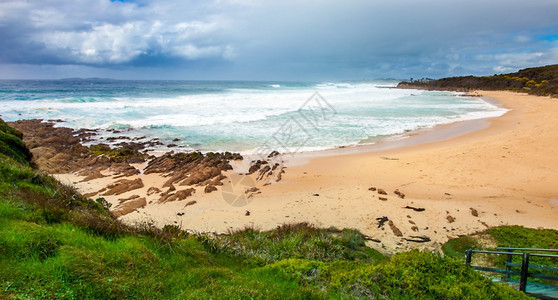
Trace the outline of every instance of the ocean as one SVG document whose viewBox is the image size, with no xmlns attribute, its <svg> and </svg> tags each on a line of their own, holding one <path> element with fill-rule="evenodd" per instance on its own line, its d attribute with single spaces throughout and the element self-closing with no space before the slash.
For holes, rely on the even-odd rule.
<svg viewBox="0 0 558 300">
<path fill-rule="evenodd" d="M 312 151 L 364 144 L 373 144 L 383 139 L 396 137 L 411 131 L 459 121 L 499 116 L 507 111 L 477 97 L 466 97 L 459 93 L 402 89 L 395 88 L 397 80 L 370 80 L 338 82 L 186 81 L 135 81 L 92 79 L 67 79 L 63 80 L 0 80 L 0 117 L 7 121 L 27 119 L 62 120 L 57 126 L 98 129 L 98 135 L 92 143 L 107 143 L 106 138 L 124 136 L 136 141 L 147 141 L 157 137 L 164 145 L 152 150 L 199 151 L 232 151 L 247 154 L 269 149 L 285 152 Z"/>
</svg>

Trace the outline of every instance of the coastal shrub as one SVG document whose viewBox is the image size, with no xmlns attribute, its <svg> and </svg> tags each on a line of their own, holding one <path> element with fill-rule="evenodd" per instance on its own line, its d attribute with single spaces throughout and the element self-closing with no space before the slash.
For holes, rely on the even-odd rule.
<svg viewBox="0 0 558 300">
<path fill-rule="evenodd" d="M 382 263 L 376 264 L 339 261 L 330 263 L 320 262 L 314 262 L 297 259 L 282 260 L 267 266 L 267 268 L 296 280 L 301 284 L 326 290 L 332 294 L 336 294 L 340 297 L 362 298 L 449 299 L 524 299 L 530 298 L 509 287 L 495 284 L 477 272 L 465 266 L 462 262 L 449 258 L 444 258 L 432 253 L 414 250 L 404 253 L 399 253 Z"/>
<path fill-rule="evenodd" d="M 375 250 L 365 246 L 363 234 L 355 230 L 339 230 L 334 228 L 324 229 L 317 228 L 307 223 L 283 224 L 272 231 L 260 231 L 253 228 L 246 228 L 242 230 L 234 231 L 227 235 L 215 237 L 213 241 L 205 241 L 214 249 L 238 256 L 253 259 L 262 263 L 269 263 L 283 259 L 294 258 L 300 258 L 323 261 L 332 261 L 341 259 L 365 261 L 382 261 L 385 257 Z"/>
<path fill-rule="evenodd" d="M 31 153 L 27 147 L 20 138 L 16 136 L 6 132 L 0 131 L 0 153 L 13 159 L 20 163 L 26 164 L 30 161 L 32 157 Z"/>
<path fill-rule="evenodd" d="M 537 248 L 558 249 L 558 231 L 551 229 L 533 229 L 515 225 L 513 226 L 501 226 L 488 229 L 487 231 L 497 242 L 499 246 L 506 247 L 513 246 L 511 247 L 530 248 Z"/>
<path fill-rule="evenodd" d="M 477 249 L 480 247 L 480 243 L 476 239 L 475 237 L 467 236 L 463 236 L 449 240 L 442 246 L 442 250 L 445 255 L 465 262 L 465 251 L 468 249 Z"/>
</svg>

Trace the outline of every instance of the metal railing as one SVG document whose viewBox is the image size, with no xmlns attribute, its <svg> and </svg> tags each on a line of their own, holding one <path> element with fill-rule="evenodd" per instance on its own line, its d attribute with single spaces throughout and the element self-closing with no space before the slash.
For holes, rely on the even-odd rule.
<svg viewBox="0 0 558 300">
<path fill-rule="evenodd" d="M 535 257 L 558 258 L 558 255 L 538 253 L 531 253 L 534 252 L 545 252 L 558 253 L 558 249 L 519 248 L 507 247 L 498 247 L 497 250 L 503 250 L 501 251 L 479 250 L 468 249 L 465 253 L 466 257 L 466 264 L 471 268 L 482 271 L 498 273 L 506 275 L 506 279 L 510 279 L 511 275 L 520 275 L 519 290 L 526 293 L 527 281 L 529 277 L 554 281 L 558 281 L 558 276 L 530 273 L 528 269 L 536 269 L 554 271 L 558 272 L 558 268 L 556 267 L 541 265 L 534 265 L 529 262 L 531 257 Z M 473 266 L 471 264 L 473 253 L 477 253 L 502 255 L 506 255 L 505 269 L 501 269 L 489 267 Z M 522 258 L 521 264 L 512 263 L 513 256 L 521 256 Z M 521 267 L 520 272 L 514 271 L 511 269 L 515 267 Z M 522 251 L 520 252 L 513 252 L 515 251 Z"/>
</svg>

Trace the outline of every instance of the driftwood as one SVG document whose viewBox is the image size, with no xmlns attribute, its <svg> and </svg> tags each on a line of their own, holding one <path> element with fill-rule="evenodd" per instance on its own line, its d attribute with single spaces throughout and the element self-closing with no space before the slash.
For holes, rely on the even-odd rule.
<svg viewBox="0 0 558 300">
<path fill-rule="evenodd" d="M 381 240 L 377 239 L 375 239 L 369 236 L 363 235 L 363 238 L 368 241 L 376 242 L 377 243 L 381 243 Z"/>
<path fill-rule="evenodd" d="M 381 228 L 384 224 L 386 222 L 389 220 L 388 217 L 384 216 L 385 217 L 376 218 L 376 219 L 378 222 L 378 228 Z"/>
<path fill-rule="evenodd" d="M 419 243 L 423 243 L 431 241 L 431 239 L 429 237 L 425 236 L 412 236 L 409 238 L 405 238 L 406 241 Z"/>
<path fill-rule="evenodd" d="M 418 208 L 410 206 L 406 206 L 403 208 L 410 209 L 411 209 L 415 211 L 420 212 L 425 211 L 425 208 Z"/>
</svg>

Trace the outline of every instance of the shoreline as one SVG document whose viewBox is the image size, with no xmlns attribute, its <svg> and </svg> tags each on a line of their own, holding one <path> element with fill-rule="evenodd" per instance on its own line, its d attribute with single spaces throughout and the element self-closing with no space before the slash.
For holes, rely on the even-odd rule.
<svg viewBox="0 0 558 300">
<path fill-rule="evenodd" d="M 552 121 L 557 119 L 558 102 L 550 98 L 505 92 L 480 91 L 483 95 L 494 99 L 510 110 L 502 116 L 471 123 L 460 122 L 443 126 L 396 142 L 407 144 L 401 147 L 372 151 L 366 146 L 328 150 L 328 155 L 300 153 L 290 161 L 281 181 L 268 184 L 255 178 L 255 174 L 249 176 L 257 189 L 243 206 L 232 206 L 223 199 L 223 187 L 212 193 L 206 193 L 199 187 L 194 187 L 196 193 L 184 200 L 158 204 L 155 195 L 149 196 L 147 190 L 151 187 L 161 186 L 166 179 L 155 174 L 126 177 L 131 179 L 142 178 L 146 186 L 106 199 L 113 204 L 135 195 L 145 196 L 147 205 L 121 217 L 123 221 L 131 223 L 151 220 L 158 225 L 173 224 L 189 230 L 221 233 L 250 226 L 266 230 L 284 223 L 308 222 L 321 227 L 354 228 L 381 242 L 368 245 L 385 253 L 391 253 L 412 248 L 436 250 L 450 238 L 483 230 L 492 226 L 511 224 L 558 229 L 558 206 L 554 203 L 558 196 L 558 189 L 552 182 L 558 182 L 558 174 L 551 166 L 558 165 L 558 150 L 558 131 Z M 83 193 L 93 191 L 114 181 L 110 176 L 81 183 L 83 178 L 72 174 L 56 176 L 64 182 L 73 184 Z M 419 244 L 405 240 L 413 236 L 429 237 L 429 242 Z M 376 218 L 387 217 L 392 223 L 379 227 Z M 224 174 L 231 179 L 232 172 L 228 171 Z M 383 189 L 387 195 L 378 194 L 379 189 Z M 408 144 L 419 139 L 424 143 Z M 395 191 L 406 194 L 403 199 Z"/>
</svg>

